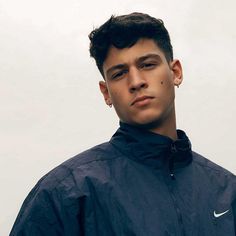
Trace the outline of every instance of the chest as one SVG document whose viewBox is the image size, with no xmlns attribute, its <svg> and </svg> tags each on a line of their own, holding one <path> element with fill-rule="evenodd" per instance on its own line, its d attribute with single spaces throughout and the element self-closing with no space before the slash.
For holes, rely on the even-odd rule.
<svg viewBox="0 0 236 236">
<path fill-rule="evenodd" d="M 203 181 L 196 181 L 196 173 L 189 170 L 189 173 L 177 172 L 174 181 L 169 175 L 159 171 L 148 171 L 134 169 L 128 173 L 116 175 L 108 180 L 101 183 L 96 183 L 96 187 L 93 190 L 93 205 L 97 215 L 96 221 L 104 221 L 111 228 L 115 235 L 145 235 L 149 236 L 155 235 L 166 236 L 170 235 L 177 236 L 190 235 L 194 236 L 211 235 L 234 235 L 234 220 L 232 210 L 229 202 L 219 203 L 220 199 L 220 193 L 214 190 L 214 186 L 210 186 L 211 182 L 206 179 Z M 189 176 L 187 181 L 185 175 Z"/>
</svg>

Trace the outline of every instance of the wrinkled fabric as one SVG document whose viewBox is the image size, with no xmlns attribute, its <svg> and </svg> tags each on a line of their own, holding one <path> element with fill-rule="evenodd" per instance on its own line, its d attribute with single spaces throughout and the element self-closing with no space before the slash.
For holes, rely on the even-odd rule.
<svg viewBox="0 0 236 236">
<path fill-rule="evenodd" d="M 94 147 L 66 161 L 43 177 L 30 192 L 23 204 L 12 229 L 10 236 L 129 236 L 218 236 L 235 236 L 236 192 L 236 179 L 233 174 L 191 150 L 191 144 L 185 133 L 181 130 L 177 130 L 178 138 L 175 142 L 170 138 L 137 128 L 120 122 L 120 127 L 109 142 Z"/>
</svg>

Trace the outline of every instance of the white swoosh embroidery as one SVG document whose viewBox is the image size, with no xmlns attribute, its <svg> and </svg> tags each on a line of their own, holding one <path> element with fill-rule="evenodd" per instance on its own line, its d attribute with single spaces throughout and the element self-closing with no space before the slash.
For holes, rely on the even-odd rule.
<svg viewBox="0 0 236 236">
<path fill-rule="evenodd" d="M 219 217 L 227 213 L 229 210 L 227 210 L 221 213 L 216 213 L 214 210 L 214 217 L 218 218 Z"/>
</svg>

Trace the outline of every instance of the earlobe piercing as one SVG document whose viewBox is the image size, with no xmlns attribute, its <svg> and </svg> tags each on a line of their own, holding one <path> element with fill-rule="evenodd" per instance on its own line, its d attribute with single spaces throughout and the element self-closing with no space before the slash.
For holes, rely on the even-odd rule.
<svg viewBox="0 0 236 236">
<path fill-rule="evenodd" d="M 105 99 L 106 104 L 111 108 L 112 106 L 112 101 L 111 103 L 110 99 Z"/>
</svg>

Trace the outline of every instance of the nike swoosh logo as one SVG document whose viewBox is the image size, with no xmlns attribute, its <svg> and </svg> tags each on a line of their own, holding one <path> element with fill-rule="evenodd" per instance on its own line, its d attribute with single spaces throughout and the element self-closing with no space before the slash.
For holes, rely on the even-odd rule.
<svg viewBox="0 0 236 236">
<path fill-rule="evenodd" d="M 216 213 L 214 210 L 214 217 L 217 218 L 227 213 L 229 210 L 227 210 L 221 213 Z"/>
</svg>

